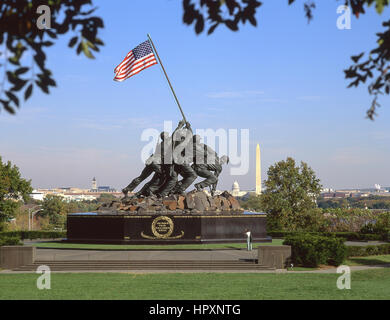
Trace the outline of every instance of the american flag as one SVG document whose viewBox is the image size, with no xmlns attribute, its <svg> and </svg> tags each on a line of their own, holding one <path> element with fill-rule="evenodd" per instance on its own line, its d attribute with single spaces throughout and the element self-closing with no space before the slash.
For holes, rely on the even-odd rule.
<svg viewBox="0 0 390 320">
<path fill-rule="evenodd" d="M 123 81 L 145 69 L 157 63 L 157 61 L 154 54 L 149 40 L 146 40 L 128 53 L 122 62 L 114 69 L 115 74 L 114 81 Z"/>
</svg>

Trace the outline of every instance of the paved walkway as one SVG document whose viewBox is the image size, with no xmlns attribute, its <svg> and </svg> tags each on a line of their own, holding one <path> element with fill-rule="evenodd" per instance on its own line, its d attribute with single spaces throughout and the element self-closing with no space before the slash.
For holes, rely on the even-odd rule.
<svg viewBox="0 0 390 320">
<path fill-rule="evenodd" d="M 53 261 L 58 261 L 65 260 L 69 261 L 78 260 L 206 260 L 210 261 L 215 260 L 250 260 L 257 259 L 257 250 L 249 251 L 241 249 L 223 250 L 182 250 L 178 251 L 170 250 L 163 251 L 151 250 L 115 251 L 107 250 L 108 251 L 96 250 L 83 250 L 61 249 L 44 249 L 36 248 L 36 260 Z"/>
<path fill-rule="evenodd" d="M 245 249 L 232 249 L 192 250 L 125 250 L 121 251 L 117 250 L 88 250 L 66 249 L 50 249 L 36 248 L 36 260 L 41 261 L 67 261 L 90 260 L 189 260 L 216 261 L 221 260 L 244 261 L 246 260 L 251 261 L 257 258 L 257 250 L 249 251 Z M 147 273 L 165 273 L 212 272 L 237 273 L 241 271 L 236 270 L 232 271 L 226 270 L 221 271 L 209 270 L 185 270 L 181 271 L 173 270 L 161 270 L 157 271 L 153 270 L 127 270 L 119 271 L 100 271 L 104 272 Z M 311 271 L 296 271 L 278 270 L 274 271 L 266 270 L 244 270 L 240 272 L 250 273 L 254 272 L 259 273 L 336 273 L 337 268 L 329 268 Z M 365 270 L 383 268 L 390 268 L 390 264 L 381 264 L 383 265 L 359 266 L 354 266 L 350 267 L 352 271 Z M 346 242 L 347 245 L 369 245 L 382 243 L 378 241 L 360 242 Z M 5 270 L 0 270 L 0 273 L 25 273 Z M 26 245 L 36 241 L 25 241 Z M 78 271 L 76 272 L 97 272 L 96 271 Z M 70 272 L 68 271 L 57 271 L 60 272 Z"/>
<path fill-rule="evenodd" d="M 93 270 L 84 271 L 86 270 L 74 271 L 51 271 L 57 273 L 117 273 L 136 274 L 177 273 L 264 273 L 279 274 L 277 273 L 285 274 L 308 273 L 330 274 L 338 272 L 335 266 L 334 268 L 324 269 L 319 270 L 305 271 L 296 271 L 283 269 L 273 270 L 242 270 L 244 271 L 236 270 L 121 270 L 116 270 L 110 271 L 111 270 L 98 271 Z M 351 271 L 356 271 L 376 269 L 386 268 L 390 268 L 390 264 L 384 265 L 360 266 L 350 266 Z M 31 273 L 36 273 L 36 271 L 22 271 L 0 270 L 0 274 L 8 274 Z"/>
<path fill-rule="evenodd" d="M 209 260 L 250 260 L 257 259 L 257 250 L 249 251 L 244 249 L 220 250 L 197 250 L 193 251 L 189 250 L 177 251 L 170 250 L 164 251 L 149 251 L 145 250 L 129 251 L 112 251 L 90 250 L 54 249 L 41 249 L 37 248 L 36 253 L 36 260 L 43 261 L 61 261 L 65 260 L 69 261 L 86 260 Z M 95 271 L 54 271 L 63 273 L 96 272 L 110 272 L 142 274 L 143 273 L 202 273 L 206 272 L 239 273 L 315 273 L 337 273 L 337 267 L 329 267 L 331 268 L 309 271 L 274 270 L 220 270 L 160 270 L 135 270 Z M 380 264 L 382 265 L 351 266 L 351 271 L 368 270 L 382 268 L 390 268 L 390 264 Z M 0 273 L 26 273 L 26 271 L 18 272 L 7 270 L 0 270 Z"/>
<path fill-rule="evenodd" d="M 366 246 L 373 245 L 388 244 L 388 242 L 380 241 L 347 241 L 346 240 L 345 245 L 350 246 Z"/>
<path fill-rule="evenodd" d="M 380 241 L 347 241 L 346 240 L 345 245 L 350 246 L 365 246 L 372 245 L 387 244 L 390 242 Z M 55 239 L 40 239 L 30 240 L 26 239 L 22 242 L 26 245 L 36 244 L 39 243 L 46 242 L 61 241 L 62 239 L 63 238 L 59 238 Z M 258 244 L 257 242 L 256 245 Z"/>
<path fill-rule="evenodd" d="M 383 264 L 379 265 L 372 265 L 356 266 L 352 266 L 350 267 L 351 271 L 372 270 L 370 269 L 373 269 L 390 268 L 390 264 Z M 294 272 L 301 273 L 299 272 L 308 273 L 306 272 L 312 273 L 310 272 L 317 273 L 336 273 L 337 269 L 337 267 L 333 268 L 320 270 L 310 271 L 296 271 Z"/>
</svg>

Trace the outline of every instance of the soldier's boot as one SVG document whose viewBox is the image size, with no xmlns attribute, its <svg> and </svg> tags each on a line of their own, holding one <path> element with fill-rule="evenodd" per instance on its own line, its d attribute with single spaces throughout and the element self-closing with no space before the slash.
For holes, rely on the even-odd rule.
<svg viewBox="0 0 390 320">
<path fill-rule="evenodd" d="M 198 183 L 194 184 L 194 186 L 195 187 L 197 191 L 199 191 L 203 190 L 203 186 L 202 188 L 201 183 Z"/>
<path fill-rule="evenodd" d="M 123 195 L 124 193 L 125 198 L 129 197 L 128 196 L 129 189 L 128 191 L 127 187 L 123 189 L 122 190 Z"/>
</svg>

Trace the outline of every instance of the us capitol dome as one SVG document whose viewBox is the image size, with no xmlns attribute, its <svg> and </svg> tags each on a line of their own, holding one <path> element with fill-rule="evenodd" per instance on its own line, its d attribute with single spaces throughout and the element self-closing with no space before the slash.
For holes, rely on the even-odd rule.
<svg viewBox="0 0 390 320">
<path fill-rule="evenodd" d="M 233 181 L 235 182 L 233 183 L 231 192 L 234 197 L 240 197 L 244 196 L 250 192 L 251 191 L 240 191 L 239 183 L 237 181 Z"/>
</svg>

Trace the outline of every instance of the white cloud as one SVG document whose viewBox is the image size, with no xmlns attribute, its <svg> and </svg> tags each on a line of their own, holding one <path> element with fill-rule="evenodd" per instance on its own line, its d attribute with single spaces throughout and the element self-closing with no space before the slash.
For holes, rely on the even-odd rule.
<svg viewBox="0 0 390 320">
<path fill-rule="evenodd" d="M 140 117 L 138 118 L 135 117 L 131 118 L 113 118 L 109 119 L 105 118 L 103 120 L 97 119 L 93 119 L 83 118 L 73 119 L 77 127 L 82 128 L 98 130 L 102 131 L 115 130 L 121 129 L 129 127 L 138 128 L 158 128 L 162 126 L 162 120 L 160 123 L 156 120 L 149 118 L 144 118 Z"/>
</svg>

